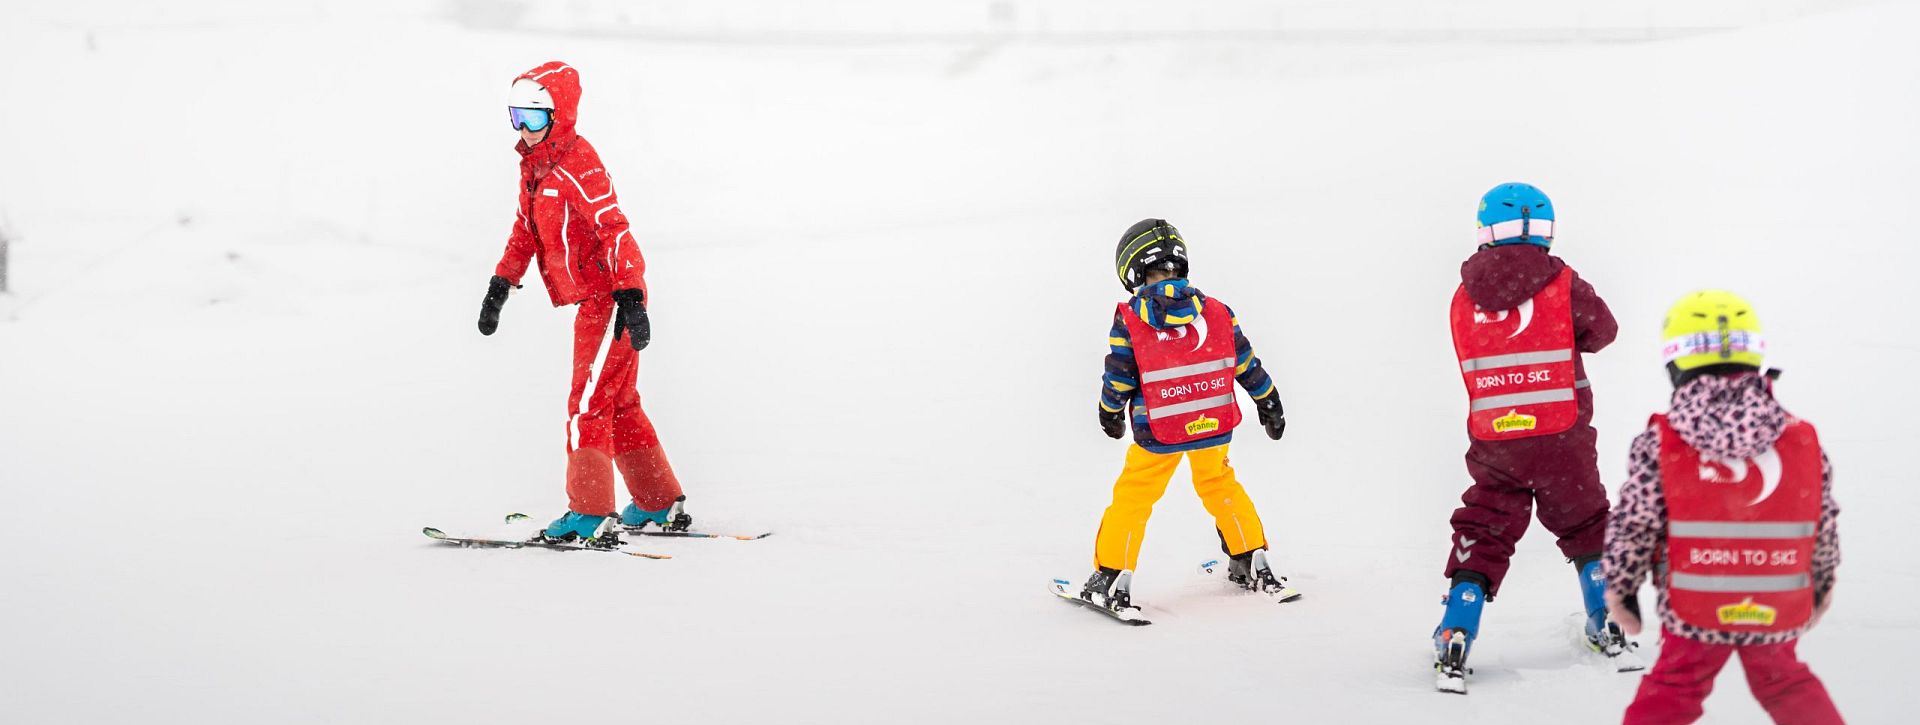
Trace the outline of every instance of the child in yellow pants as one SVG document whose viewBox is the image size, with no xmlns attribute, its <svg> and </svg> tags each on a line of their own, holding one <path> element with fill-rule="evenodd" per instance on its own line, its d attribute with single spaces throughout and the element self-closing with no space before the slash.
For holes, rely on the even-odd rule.
<svg viewBox="0 0 1920 725">
<path fill-rule="evenodd" d="M 1112 504 L 1104 511 L 1096 540 L 1095 567 L 1127 571 L 1135 570 L 1145 529 L 1153 505 L 1160 499 L 1183 456 L 1188 460 L 1196 493 L 1209 513 L 1215 518 L 1217 530 L 1229 555 L 1264 549 L 1266 544 L 1262 523 L 1250 499 L 1237 479 L 1227 457 L 1227 444 L 1178 453 L 1156 454 L 1136 444 L 1127 449 L 1125 468 L 1115 485 Z"/>
<path fill-rule="evenodd" d="M 1286 602 L 1301 596 L 1272 573 L 1265 556 L 1267 542 L 1259 516 L 1228 462 L 1228 443 L 1240 417 L 1235 382 L 1253 398 L 1262 427 L 1269 437 L 1278 441 L 1285 429 L 1284 412 L 1273 384 L 1227 306 L 1189 286 L 1186 247 L 1177 230 L 1163 220 L 1148 219 L 1129 228 L 1116 251 L 1116 271 L 1124 287 L 1135 296 L 1116 307 L 1098 414 L 1108 436 L 1121 439 L 1130 426 L 1134 441 L 1095 540 L 1095 572 L 1080 592 L 1081 599 L 1121 614 L 1132 609 L 1130 586 L 1150 512 L 1164 491 L 1183 456 L 1189 461 L 1196 492 L 1213 518 L 1224 550 L 1229 556 L 1228 580 Z"/>
</svg>

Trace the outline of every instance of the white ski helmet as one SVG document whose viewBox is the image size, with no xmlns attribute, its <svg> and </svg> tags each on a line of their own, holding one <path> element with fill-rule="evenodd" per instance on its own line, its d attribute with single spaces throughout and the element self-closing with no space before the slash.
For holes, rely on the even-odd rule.
<svg viewBox="0 0 1920 725">
<path fill-rule="evenodd" d="M 528 78 L 519 78 L 511 85 L 508 101 L 509 107 L 542 109 L 553 110 L 555 106 L 551 96 L 544 86 Z"/>
</svg>

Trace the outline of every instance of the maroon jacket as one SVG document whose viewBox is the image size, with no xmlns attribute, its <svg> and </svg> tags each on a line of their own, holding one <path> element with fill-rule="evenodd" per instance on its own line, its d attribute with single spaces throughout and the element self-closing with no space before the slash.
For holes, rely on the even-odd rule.
<svg viewBox="0 0 1920 725">
<path fill-rule="evenodd" d="M 1568 265 L 1538 246 L 1524 244 L 1484 247 L 1461 265 L 1461 278 L 1468 296 L 1475 305 L 1488 310 L 1512 309 L 1540 292 Z M 1576 348 L 1579 353 L 1597 353 L 1611 343 L 1618 333 L 1618 326 L 1609 309 L 1591 285 L 1582 279 L 1576 271 L 1573 277 L 1571 295 Z M 1590 423 L 1592 413 L 1592 393 L 1586 385 L 1583 360 L 1575 355 L 1576 380 L 1582 383 L 1576 392 L 1580 412 L 1579 426 Z"/>
</svg>

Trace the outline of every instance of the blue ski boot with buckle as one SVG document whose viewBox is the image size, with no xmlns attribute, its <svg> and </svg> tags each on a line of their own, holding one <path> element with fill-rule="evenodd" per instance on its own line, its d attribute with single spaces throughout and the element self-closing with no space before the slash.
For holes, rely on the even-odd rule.
<svg viewBox="0 0 1920 725">
<path fill-rule="evenodd" d="M 687 498 L 683 495 L 676 498 L 668 508 L 657 511 L 649 511 L 638 508 L 636 503 L 631 502 L 620 512 L 620 525 L 631 530 L 640 530 L 651 524 L 666 532 L 682 532 L 690 530 L 692 517 L 683 510 Z"/>
<path fill-rule="evenodd" d="M 570 511 L 556 519 L 534 537 L 534 541 L 545 543 L 561 543 L 578 542 L 586 546 L 609 548 L 623 544 L 611 529 L 612 517 L 602 515 L 590 515 Z"/>
<path fill-rule="evenodd" d="M 1579 575 L 1586 616 L 1584 631 L 1588 647 L 1609 657 L 1616 657 L 1630 648 L 1624 634 L 1617 624 L 1610 621 L 1605 600 L 1606 581 L 1599 555 L 1591 555 L 1574 561 Z"/>
<path fill-rule="evenodd" d="M 1477 635 L 1485 598 L 1485 579 L 1477 573 L 1461 571 L 1456 573 L 1453 586 L 1443 600 L 1446 608 L 1442 621 L 1434 633 L 1436 684 L 1440 691 L 1465 694 L 1465 676 L 1472 672 L 1465 665 L 1473 640 Z"/>
</svg>

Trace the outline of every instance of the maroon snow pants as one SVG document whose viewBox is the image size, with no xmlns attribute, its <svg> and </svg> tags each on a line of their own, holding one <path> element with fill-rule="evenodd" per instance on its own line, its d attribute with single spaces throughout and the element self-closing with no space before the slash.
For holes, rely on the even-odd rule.
<svg viewBox="0 0 1920 725">
<path fill-rule="evenodd" d="M 1663 648 L 1653 669 L 1643 677 L 1636 696 L 1625 712 L 1624 725 L 1692 723 L 1703 714 L 1702 702 L 1711 693 L 1715 677 L 1733 653 L 1738 652 L 1749 686 L 1758 701 L 1776 723 L 1795 725 L 1840 725 L 1843 721 L 1822 683 L 1795 654 L 1796 640 L 1774 645 L 1709 645 L 1664 630 L 1661 641 Z"/>
<path fill-rule="evenodd" d="M 1474 482 L 1462 495 L 1462 506 L 1452 514 L 1453 545 L 1443 574 L 1450 579 L 1459 569 L 1476 572 L 1488 578 L 1488 598 L 1497 594 L 1512 555 L 1536 510 L 1540 523 L 1558 538 L 1558 546 L 1567 558 L 1574 559 L 1602 553 L 1609 502 L 1597 468 L 1596 433 L 1584 416 L 1576 426 L 1560 434 L 1500 441 L 1473 440 L 1464 460 Z"/>
</svg>

